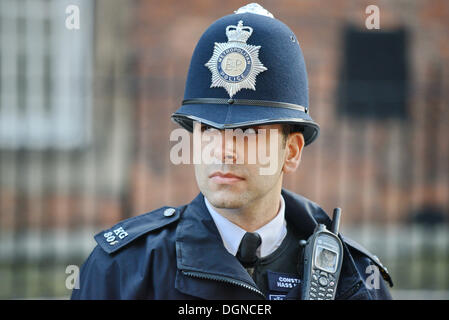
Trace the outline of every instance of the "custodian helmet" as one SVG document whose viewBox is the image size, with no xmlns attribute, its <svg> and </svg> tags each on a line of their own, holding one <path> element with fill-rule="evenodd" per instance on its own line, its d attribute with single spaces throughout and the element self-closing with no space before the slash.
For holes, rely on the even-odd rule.
<svg viewBox="0 0 449 320">
<path fill-rule="evenodd" d="M 257 4 L 250 4 L 216 21 L 205 31 L 194 50 L 187 78 L 184 97 L 181 107 L 172 115 L 172 119 L 191 132 L 195 120 L 219 129 L 246 127 L 257 125 L 282 123 L 291 124 L 302 129 L 306 145 L 314 141 L 319 133 L 319 127 L 309 115 L 307 73 L 303 55 L 295 35 L 285 24 L 275 18 L 267 11 Z"/>
</svg>

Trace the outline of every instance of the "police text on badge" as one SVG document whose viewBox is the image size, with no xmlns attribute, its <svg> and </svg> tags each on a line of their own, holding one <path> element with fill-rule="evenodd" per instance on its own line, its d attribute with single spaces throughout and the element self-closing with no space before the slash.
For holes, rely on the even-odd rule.
<svg viewBox="0 0 449 320">
<path fill-rule="evenodd" d="M 256 90 L 256 78 L 258 74 L 267 70 L 259 59 L 259 51 L 261 46 L 248 45 L 246 42 L 253 32 L 253 28 L 249 26 L 244 26 L 243 22 L 241 19 L 237 25 L 230 25 L 226 27 L 225 31 L 229 41 L 225 43 L 215 43 L 213 54 L 209 61 L 205 65 L 211 72 L 211 88 L 216 87 L 221 87 L 225 89 L 231 98 L 242 89 L 247 89 Z"/>
</svg>

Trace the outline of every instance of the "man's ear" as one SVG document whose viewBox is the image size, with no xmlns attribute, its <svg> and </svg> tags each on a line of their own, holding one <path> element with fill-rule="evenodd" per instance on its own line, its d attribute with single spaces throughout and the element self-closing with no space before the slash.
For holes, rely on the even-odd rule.
<svg viewBox="0 0 449 320">
<path fill-rule="evenodd" d="M 295 133 L 290 133 L 288 137 L 287 136 L 285 155 L 285 160 L 282 171 L 285 173 L 295 172 L 300 164 L 302 152 L 305 143 L 303 134 L 299 132 L 293 132 Z"/>
</svg>

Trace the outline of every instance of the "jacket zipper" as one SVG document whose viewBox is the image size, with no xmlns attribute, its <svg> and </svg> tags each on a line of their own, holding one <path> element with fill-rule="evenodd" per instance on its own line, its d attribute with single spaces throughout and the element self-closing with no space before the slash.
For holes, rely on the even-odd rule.
<svg viewBox="0 0 449 320">
<path fill-rule="evenodd" d="M 214 275 L 201 272 L 189 271 L 182 271 L 183 274 L 189 276 L 198 278 L 203 279 L 213 280 L 215 281 L 224 282 L 245 288 L 257 293 L 265 299 L 266 299 L 265 295 L 262 292 L 256 288 L 242 281 L 241 281 L 231 278 L 223 276 Z"/>
</svg>

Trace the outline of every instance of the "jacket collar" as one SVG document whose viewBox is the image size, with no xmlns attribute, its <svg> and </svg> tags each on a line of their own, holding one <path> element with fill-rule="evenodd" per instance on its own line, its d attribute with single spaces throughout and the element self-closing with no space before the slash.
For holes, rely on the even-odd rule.
<svg viewBox="0 0 449 320">
<path fill-rule="evenodd" d="M 235 257 L 226 250 L 220 237 L 219 232 L 204 202 L 204 196 L 200 193 L 187 207 L 183 213 L 177 229 L 176 240 L 177 266 L 178 270 L 196 272 L 218 276 L 232 278 L 245 283 L 253 287 L 258 288 L 253 280 Z"/>
<path fill-rule="evenodd" d="M 188 286 L 183 273 L 192 272 L 197 274 L 208 275 L 233 279 L 257 289 L 257 287 L 253 280 L 235 257 L 226 250 L 220 237 L 219 232 L 204 202 L 204 197 L 201 193 L 185 208 L 177 228 L 176 239 L 176 248 L 178 275 L 177 280 L 177 288 L 187 294 L 207 299 L 211 298 L 210 292 L 199 292 L 198 286 Z M 322 223 L 329 227 L 331 221 L 323 209 L 313 202 L 301 196 L 286 190 L 281 190 L 285 201 L 285 216 L 287 221 L 299 234 L 304 235 L 306 240 L 312 234 L 317 224 Z M 356 269 L 352 259 L 344 259 L 341 276 L 346 281 L 341 281 L 337 292 L 344 293 L 354 286 L 354 282 L 360 279 L 356 274 Z M 350 255 L 345 245 L 344 255 Z M 253 293 L 253 297 L 261 297 Z"/>
</svg>

